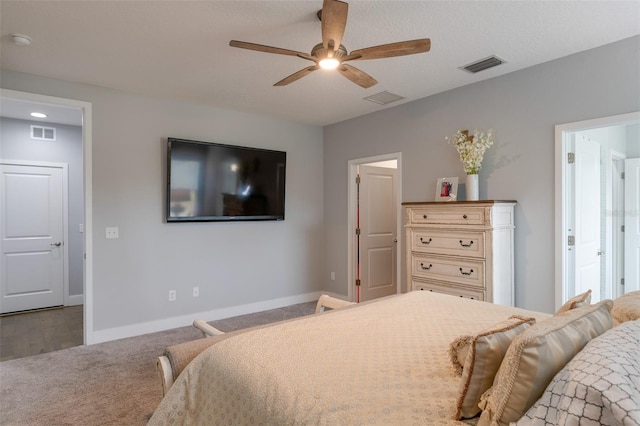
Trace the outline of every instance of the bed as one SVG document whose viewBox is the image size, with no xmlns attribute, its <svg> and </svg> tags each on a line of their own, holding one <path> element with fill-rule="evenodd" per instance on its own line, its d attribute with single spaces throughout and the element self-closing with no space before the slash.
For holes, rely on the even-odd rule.
<svg viewBox="0 0 640 426">
<path fill-rule="evenodd" d="M 471 418 L 460 418 L 460 383 L 470 374 L 464 360 L 476 357 L 476 372 L 481 370 L 480 347 L 467 346 L 467 354 L 456 353 L 455 340 L 468 335 L 467 343 L 479 341 L 482 332 L 506 321 L 515 321 L 528 328 L 517 336 L 513 342 L 537 327 L 529 325 L 554 321 L 568 324 L 579 323 L 580 327 L 571 331 L 582 343 L 571 344 L 572 350 L 562 349 L 566 361 L 558 361 L 550 380 L 573 357 L 571 350 L 578 352 L 591 340 L 611 328 L 610 305 L 575 309 L 557 321 L 551 315 L 429 292 L 414 291 L 343 309 L 326 312 L 244 332 L 218 341 L 200 353 L 181 373 L 150 419 L 149 425 L 242 424 L 428 424 L 449 425 L 480 424 L 509 424 L 508 407 L 515 405 L 508 400 L 496 401 L 491 399 L 504 397 L 504 392 L 494 384 L 494 394 L 483 392 L 485 410 Z M 640 396 L 630 395 L 632 418 L 640 421 Z M 529 334 L 518 354 L 527 353 L 527 344 L 537 340 Z M 513 371 L 503 371 L 499 358 L 497 377 L 510 377 Z M 564 326 L 543 328 L 548 335 L 564 330 Z M 638 327 L 627 333 L 640 336 L 640 322 L 634 321 Z M 483 418 L 487 412 L 495 416 L 500 411 L 501 418 Z M 553 335 L 562 342 L 567 342 L 565 335 Z M 633 403 L 638 405 L 637 418 L 633 412 Z M 631 350 L 640 350 L 640 340 L 636 349 L 631 342 Z M 593 327 L 591 332 L 575 331 Z M 456 369 L 456 360 L 465 367 Z"/>
</svg>

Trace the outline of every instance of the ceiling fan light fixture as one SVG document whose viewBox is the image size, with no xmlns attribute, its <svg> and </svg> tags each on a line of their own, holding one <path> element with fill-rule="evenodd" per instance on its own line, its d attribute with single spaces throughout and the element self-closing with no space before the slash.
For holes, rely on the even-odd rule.
<svg viewBox="0 0 640 426">
<path fill-rule="evenodd" d="M 323 69 L 330 70 L 334 70 L 338 67 L 340 63 L 337 59 L 333 58 L 327 58 L 320 60 L 318 64 Z"/>
</svg>

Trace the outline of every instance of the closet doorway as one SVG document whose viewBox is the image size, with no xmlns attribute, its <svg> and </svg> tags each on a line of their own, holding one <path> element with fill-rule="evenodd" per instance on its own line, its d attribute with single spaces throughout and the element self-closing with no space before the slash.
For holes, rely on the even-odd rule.
<svg viewBox="0 0 640 426">
<path fill-rule="evenodd" d="M 349 300 L 361 302 L 401 292 L 401 274 L 399 266 L 401 257 L 399 238 L 402 220 L 400 203 L 401 195 L 401 153 L 395 153 L 380 156 L 357 159 L 349 162 L 349 219 L 348 234 L 349 272 L 350 282 L 348 294 Z"/>
</svg>

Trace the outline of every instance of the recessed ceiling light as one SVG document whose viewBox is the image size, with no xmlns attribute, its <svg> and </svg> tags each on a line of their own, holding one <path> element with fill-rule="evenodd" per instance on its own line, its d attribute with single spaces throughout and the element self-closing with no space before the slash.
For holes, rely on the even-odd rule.
<svg viewBox="0 0 640 426">
<path fill-rule="evenodd" d="M 47 118 L 47 115 L 43 113 L 37 112 L 34 112 L 30 113 L 31 116 L 37 118 Z"/>
</svg>

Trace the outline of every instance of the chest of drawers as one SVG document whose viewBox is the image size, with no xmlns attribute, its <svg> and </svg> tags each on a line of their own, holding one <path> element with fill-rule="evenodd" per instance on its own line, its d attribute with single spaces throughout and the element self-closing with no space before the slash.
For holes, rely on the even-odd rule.
<svg viewBox="0 0 640 426">
<path fill-rule="evenodd" d="M 419 202 L 403 203 L 405 210 L 406 250 L 408 290 L 418 290 L 438 292 L 511 306 L 514 304 L 514 211 L 515 201 L 490 201 L 448 202 Z"/>
</svg>

